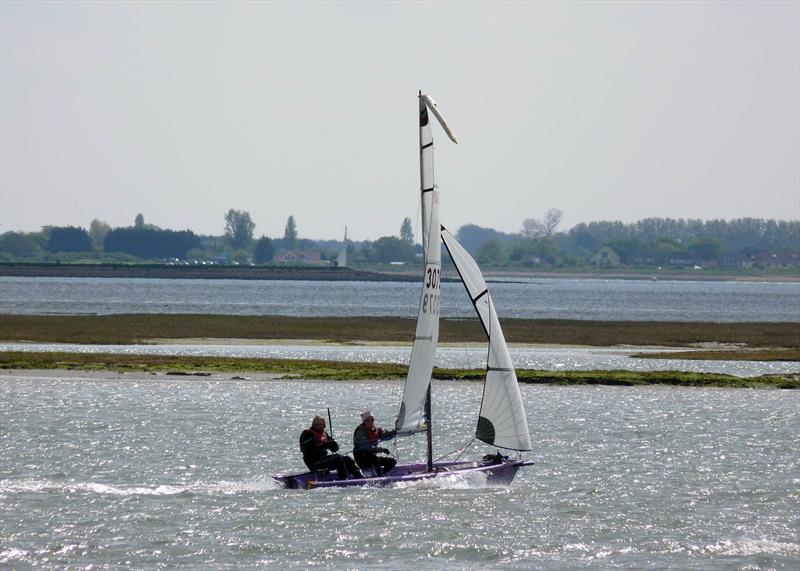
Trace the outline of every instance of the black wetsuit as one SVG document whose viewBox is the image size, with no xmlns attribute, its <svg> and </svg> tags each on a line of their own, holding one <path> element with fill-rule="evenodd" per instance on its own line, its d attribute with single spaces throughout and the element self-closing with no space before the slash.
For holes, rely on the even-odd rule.
<svg viewBox="0 0 800 571">
<path fill-rule="evenodd" d="M 379 453 L 389 451 L 384 448 L 377 446 L 380 440 L 387 440 L 396 436 L 394 431 L 384 431 L 380 428 L 376 428 L 371 432 L 363 423 L 354 430 L 354 455 L 356 462 L 360 468 L 364 469 L 369 467 L 372 468 L 377 476 L 383 476 L 393 469 L 398 461 L 390 457 L 378 456 Z"/>
<path fill-rule="evenodd" d="M 349 474 L 358 478 L 364 477 L 350 456 L 338 454 L 339 446 L 337 442 L 325 432 L 320 433 L 310 428 L 302 432 L 300 438 L 300 446 L 304 461 L 310 470 L 314 471 L 326 469 L 336 470 L 340 479 L 346 479 Z"/>
</svg>

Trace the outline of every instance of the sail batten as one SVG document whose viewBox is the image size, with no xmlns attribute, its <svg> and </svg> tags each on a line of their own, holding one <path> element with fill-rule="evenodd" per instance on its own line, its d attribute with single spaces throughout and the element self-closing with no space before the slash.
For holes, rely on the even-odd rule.
<svg viewBox="0 0 800 571">
<path fill-rule="evenodd" d="M 482 292 L 477 296 L 473 298 L 472 297 L 472 301 L 473 305 L 477 303 L 479 299 L 485 295 L 488 295 L 488 289 Z"/>
<path fill-rule="evenodd" d="M 522 451 L 531 450 L 531 445 L 526 414 L 514 368 L 488 288 L 477 264 L 472 257 L 446 228 L 442 227 L 441 232 L 443 242 L 454 263 L 489 340 L 486 375 L 484 391 L 476 434 L 476 438 L 497 447 Z"/>
</svg>

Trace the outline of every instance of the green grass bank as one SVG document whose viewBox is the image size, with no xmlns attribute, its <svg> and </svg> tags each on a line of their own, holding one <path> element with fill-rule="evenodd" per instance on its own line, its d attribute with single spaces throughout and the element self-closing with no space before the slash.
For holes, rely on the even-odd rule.
<svg viewBox="0 0 800 571">
<path fill-rule="evenodd" d="M 241 374 L 252 373 L 267 373 L 283 379 L 362 380 L 403 379 L 408 367 L 395 364 L 347 363 L 333 361 L 172 356 L 67 353 L 6 352 L 0 354 L 0 370 L 102 370 L 120 372 L 145 372 L 157 375 L 183 375 L 219 373 Z M 685 387 L 762 388 L 800 389 L 800 375 L 768 375 L 752 378 L 745 378 L 721 374 L 688 373 L 673 371 L 640 372 L 620 371 L 557 371 L 517 370 L 518 380 L 523 383 L 558 385 L 604 385 L 627 386 L 662 385 Z M 442 380 L 483 380 L 485 371 L 476 369 L 444 369 L 434 368 L 433 377 Z"/>
</svg>

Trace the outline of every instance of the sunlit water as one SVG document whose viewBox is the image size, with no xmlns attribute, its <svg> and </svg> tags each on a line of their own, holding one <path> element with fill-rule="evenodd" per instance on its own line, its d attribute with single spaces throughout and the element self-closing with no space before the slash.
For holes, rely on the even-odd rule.
<svg viewBox="0 0 800 571">
<path fill-rule="evenodd" d="M 516 368 L 554 371 L 587 370 L 672 371 L 730 374 L 743 377 L 800 372 L 800 364 L 796 362 L 663 359 L 632 357 L 632 354 L 676 351 L 669 348 L 627 347 L 602 348 L 586 347 L 538 347 L 511 348 L 512 361 Z M 410 356 L 410 346 L 298 345 L 174 344 L 152 345 L 91 345 L 67 344 L 0 343 L 0 351 L 101 353 L 185 356 L 207 356 L 241 358 L 311 359 L 350 362 L 408 364 Z M 446 368 L 482 368 L 486 366 L 487 347 L 441 346 L 437 350 L 435 366 Z"/>
<path fill-rule="evenodd" d="M 239 315 L 336 316 L 416 316 L 421 286 L 417 283 L 368 282 L 128 279 L 98 278 L 30 278 L 0 277 L 0 313 L 19 314 L 202 313 Z M 726 322 L 739 321 L 800 321 L 800 281 L 776 282 L 665 281 L 603 279 L 522 279 L 514 281 L 494 281 L 489 285 L 499 314 L 504 318 L 543 318 L 597 320 L 641 320 Z M 474 311 L 461 283 L 442 283 L 442 316 L 447 317 L 473 317 Z"/>
<path fill-rule="evenodd" d="M 399 382 L 232 381 L 226 377 L 187 381 L 142 374 L 2 373 L 0 384 L 0 567 L 15 569 L 116 569 L 127 568 L 240 569 L 273 568 L 408 569 L 543 568 L 793 569 L 800 563 L 800 473 L 798 464 L 800 393 L 790 391 L 702 389 L 522 386 L 535 448 L 527 457 L 538 463 L 520 472 L 510 488 L 489 488 L 480 480 L 379 489 L 288 491 L 275 488 L 269 475 L 302 468 L 295 440 L 312 415 L 332 408 L 334 434 L 345 444 L 361 410 L 370 407 L 385 425 L 393 422 L 401 389 Z M 473 434 L 481 395 L 481 383 L 444 382 L 433 388 L 437 454 L 460 448 Z M 422 439 L 402 439 L 396 451 L 403 461 L 420 458 Z M 489 450 L 477 445 L 465 453 L 472 458 Z"/>
</svg>

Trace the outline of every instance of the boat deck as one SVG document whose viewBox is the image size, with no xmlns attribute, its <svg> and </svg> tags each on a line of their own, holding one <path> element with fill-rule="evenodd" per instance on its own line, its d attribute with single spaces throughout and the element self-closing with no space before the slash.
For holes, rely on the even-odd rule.
<svg viewBox="0 0 800 571">
<path fill-rule="evenodd" d="M 350 478 L 340 479 L 335 471 L 309 472 L 291 475 L 277 475 L 273 478 L 285 487 L 292 489 L 311 489 L 333 487 L 374 486 L 379 487 L 402 483 L 408 483 L 432 479 L 467 477 L 473 475 L 484 476 L 489 484 L 506 485 L 510 484 L 519 468 L 534 464 L 517 459 L 499 458 L 492 456 L 492 459 L 477 461 L 467 461 L 435 463 L 432 471 L 428 471 L 426 463 L 399 464 L 386 476 L 375 476 L 371 470 L 364 470 L 365 478 Z"/>
</svg>

